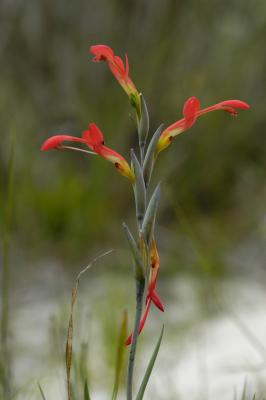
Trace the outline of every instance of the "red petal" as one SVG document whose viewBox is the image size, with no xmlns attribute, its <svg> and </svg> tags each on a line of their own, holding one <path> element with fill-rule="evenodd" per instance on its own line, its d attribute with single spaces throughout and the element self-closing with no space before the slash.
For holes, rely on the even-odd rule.
<svg viewBox="0 0 266 400">
<path fill-rule="evenodd" d="M 186 100 L 183 107 L 183 114 L 186 120 L 190 120 L 191 118 L 195 117 L 196 112 L 200 109 L 200 104 L 199 100 L 195 97 L 193 96 Z"/>
<path fill-rule="evenodd" d="M 197 112 L 198 112 L 200 108 L 200 104 L 199 100 L 196 97 L 192 96 L 194 97 L 190 97 L 185 103 L 183 107 L 183 113 L 185 120 L 185 129 L 187 129 L 191 127 L 195 122 L 197 117 Z"/>
<path fill-rule="evenodd" d="M 126 347 L 127 346 L 131 344 L 132 342 L 132 333 L 131 333 L 125 342 Z"/>
<path fill-rule="evenodd" d="M 106 146 L 101 146 L 100 150 L 99 151 L 101 156 L 114 163 L 118 162 L 122 162 L 122 163 L 126 162 L 127 163 L 125 159 L 120 154 Z"/>
<path fill-rule="evenodd" d="M 89 129 L 82 132 L 82 138 L 90 148 L 96 152 L 100 151 L 99 150 L 99 146 L 103 145 L 104 142 L 104 138 L 102 133 L 96 124 L 92 123 L 88 125 L 88 127 Z"/>
<path fill-rule="evenodd" d="M 90 47 L 90 52 L 95 56 L 93 60 L 95 62 L 108 60 L 112 59 L 114 56 L 113 50 L 108 46 L 104 45 L 94 45 Z"/>
<path fill-rule="evenodd" d="M 164 312 L 164 307 L 158 295 L 154 290 L 151 295 L 150 294 L 151 298 L 151 299 L 156 307 L 163 312 Z"/>
<path fill-rule="evenodd" d="M 126 53 L 125 55 L 125 66 L 126 64 L 125 71 L 125 78 L 128 79 L 129 71 L 129 66 L 128 57 Z"/>
<path fill-rule="evenodd" d="M 79 138 L 67 135 L 56 135 L 49 138 L 42 144 L 41 149 L 43 151 L 47 150 L 52 149 L 60 148 L 60 145 L 63 143 L 61 142 L 68 141 L 79 142 L 84 143 L 84 140 L 81 138 Z"/>
<path fill-rule="evenodd" d="M 117 68 L 123 76 L 124 73 L 125 75 L 125 68 L 123 60 L 118 56 L 114 56 L 114 62 Z"/>
<path fill-rule="evenodd" d="M 230 113 L 231 115 L 236 116 L 237 114 L 236 108 L 243 109 L 247 109 L 251 107 L 246 103 L 242 101 L 238 100 L 226 100 L 198 111 L 197 116 L 199 116 L 212 111 L 217 110 L 223 110 Z"/>
<path fill-rule="evenodd" d="M 141 319 L 139 328 L 138 335 L 140 335 L 141 331 L 142 331 L 146 321 L 148 313 L 151 303 L 151 299 L 149 298 L 148 302 L 147 302 L 145 310 Z M 130 345 L 132 342 L 132 332 L 127 339 L 125 343 L 125 345 Z"/>
<path fill-rule="evenodd" d="M 223 101 L 220 103 L 219 103 L 221 107 L 226 106 L 242 109 L 249 109 L 250 107 L 250 105 L 245 102 L 238 100 L 226 100 L 228 101 Z"/>
<path fill-rule="evenodd" d="M 111 71 L 118 81 L 124 80 L 126 76 L 126 72 L 124 64 L 122 60 L 119 56 L 114 56 L 113 58 L 108 64 Z"/>
</svg>

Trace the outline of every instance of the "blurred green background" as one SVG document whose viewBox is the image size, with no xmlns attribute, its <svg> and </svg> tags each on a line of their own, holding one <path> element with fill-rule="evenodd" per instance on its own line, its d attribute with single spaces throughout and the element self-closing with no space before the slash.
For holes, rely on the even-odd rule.
<svg viewBox="0 0 266 400">
<path fill-rule="evenodd" d="M 130 68 L 130 75 L 139 91 L 144 93 L 150 112 L 152 133 L 162 121 L 166 126 L 181 118 L 183 102 L 192 95 L 199 98 L 203 107 L 228 99 L 240 99 L 249 103 L 252 109 L 240 113 L 236 121 L 223 111 L 203 116 L 190 131 L 176 138 L 170 147 L 159 156 L 153 181 L 163 180 L 163 192 L 159 213 L 157 235 L 163 262 L 161 270 L 162 280 L 185 274 L 203 279 L 203 303 L 212 305 L 209 279 L 218 284 L 225 275 L 229 280 L 245 275 L 249 281 L 265 282 L 266 194 L 265 178 L 266 152 L 265 127 L 266 89 L 266 4 L 264 0 L 227 2 L 218 0 L 184 1 L 100 0 L 67 2 L 62 0 L 3 0 L 0 6 L 0 122 L 1 126 L 0 179 L 1 221 L 5 204 L 11 136 L 16 134 L 16 147 L 12 228 L 12 290 L 16 293 L 22 274 L 24 278 L 24 291 L 28 290 L 37 268 L 52 270 L 51 259 L 65 265 L 53 279 L 57 281 L 71 278 L 95 254 L 110 247 L 116 249 L 115 256 L 109 263 L 112 274 L 125 274 L 126 279 L 130 278 L 130 260 L 120 223 L 126 221 L 134 227 L 133 197 L 128 182 L 117 174 L 111 165 L 100 159 L 72 152 L 40 152 L 41 143 L 51 135 L 59 133 L 79 135 L 89 122 L 95 122 L 103 131 L 107 145 L 129 158 L 129 149 L 137 144 L 136 129 L 129 115 L 132 111 L 126 96 L 104 64 L 92 64 L 88 49 L 91 44 L 108 44 L 120 55 L 128 53 Z"/>
</svg>

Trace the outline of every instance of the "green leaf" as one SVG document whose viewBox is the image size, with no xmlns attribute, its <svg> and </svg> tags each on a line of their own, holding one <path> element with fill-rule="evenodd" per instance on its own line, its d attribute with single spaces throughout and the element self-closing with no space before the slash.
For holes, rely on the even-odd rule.
<svg viewBox="0 0 266 400">
<path fill-rule="evenodd" d="M 87 382 L 87 380 L 85 380 L 84 389 L 84 400 L 91 400 L 89 393 Z"/>
<path fill-rule="evenodd" d="M 148 187 L 152 172 L 154 164 L 154 157 L 157 143 L 161 134 L 163 130 L 164 126 L 162 123 L 155 132 L 152 137 L 149 144 L 145 157 L 143 165 L 143 174 L 146 187 Z"/>
<path fill-rule="evenodd" d="M 6 371 L 9 369 L 10 357 L 9 351 L 7 345 L 7 341 L 9 328 L 9 324 L 10 316 L 9 318 L 10 285 L 10 251 L 12 226 L 14 195 L 15 169 L 16 136 L 12 128 L 11 133 L 11 144 L 7 173 L 7 184 L 5 189 L 4 187 L 3 206 L 1 203 L 0 212 L 0 218 L 2 223 L 1 232 L 1 248 L 2 246 L 1 262 L 3 266 L 1 269 L 2 290 L 0 295 L 1 297 L 1 307 L 0 334 L 2 342 L 2 349 L 3 363 L 5 366 Z M 8 390 L 8 378 L 4 370 L 3 387 L 3 391 Z"/>
<path fill-rule="evenodd" d="M 143 235 L 148 245 L 149 246 L 151 239 L 153 235 L 155 220 L 157 212 L 159 199 L 160 195 L 160 182 L 155 189 L 152 195 L 147 208 L 144 218 L 142 226 L 142 229 Z"/>
<path fill-rule="evenodd" d="M 143 95 L 144 94 L 140 94 L 141 108 L 141 115 L 140 122 L 138 127 L 139 139 L 140 147 L 145 147 L 145 145 L 147 138 L 149 130 L 149 115 L 145 99 Z"/>
<path fill-rule="evenodd" d="M 46 400 L 46 398 L 44 394 L 43 390 L 39 382 L 38 384 L 39 389 L 41 396 L 42 400 Z"/>
<path fill-rule="evenodd" d="M 142 170 L 139 162 L 132 148 L 131 150 L 131 157 L 135 175 L 135 180 L 134 189 L 136 204 L 136 214 L 137 220 L 139 224 L 140 225 L 143 219 L 146 207 L 146 189 L 143 176 Z"/>
<path fill-rule="evenodd" d="M 125 222 L 124 224 L 123 222 L 123 227 L 125 231 L 126 236 L 131 250 L 135 263 L 136 272 L 136 276 L 138 279 L 142 279 L 144 278 L 144 274 L 143 265 L 140 253 L 137 245 L 135 240 L 128 227 Z"/>
<path fill-rule="evenodd" d="M 126 349 L 125 342 L 127 336 L 127 332 L 128 318 L 127 311 L 124 311 L 120 328 L 118 341 L 117 354 L 116 361 L 115 374 L 114 387 L 113 389 L 112 400 L 116 400 L 123 370 L 124 359 L 125 349 Z"/>
<path fill-rule="evenodd" d="M 163 326 L 158 340 L 155 348 L 147 368 L 143 379 L 139 390 L 137 395 L 136 400 L 142 400 L 143 398 L 146 387 L 155 363 L 160 347 L 163 335 L 164 330 L 164 326 Z"/>
<path fill-rule="evenodd" d="M 242 393 L 241 400 L 246 400 L 246 395 L 247 383 L 247 379 L 245 379 L 245 380 Z"/>
</svg>

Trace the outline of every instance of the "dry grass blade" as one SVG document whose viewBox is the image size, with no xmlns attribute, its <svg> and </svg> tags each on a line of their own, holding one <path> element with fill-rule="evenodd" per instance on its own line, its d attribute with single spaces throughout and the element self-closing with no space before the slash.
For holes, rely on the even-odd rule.
<svg viewBox="0 0 266 400">
<path fill-rule="evenodd" d="M 66 365 L 67 385 L 67 390 L 68 400 L 74 400 L 72 395 L 70 378 L 71 376 L 72 354 L 73 332 L 73 320 L 74 306 L 76 301 L 80 279 L 83 274 L 92 267 L 94 263 L 105 256 L 109 255 L 113 250 L 108 251 L 103 253 L 96 257 L 82 270 L 80 272 L 77 276 L 74 287 L 73 286 L 71 297 L 71 305 L 70 316 L 68 324 L 67 335 L 66 345 L 65 358 Z"/>
</svg>

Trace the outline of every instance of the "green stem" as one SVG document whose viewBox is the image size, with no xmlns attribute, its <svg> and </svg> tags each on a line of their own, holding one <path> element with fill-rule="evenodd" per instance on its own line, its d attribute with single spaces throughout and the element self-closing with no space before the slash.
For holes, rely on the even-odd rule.
<svg viewBox="0 0 266 400">
<path fill-rule="evenodd" d="M 145 280 L 136 280 L 136 308 L 135 319 L 132 337 L 132 342 L 130 350 L 128 366 L 127 385 L 127 400 L 132 400 L 133 377 L 134 368 L 136 351 L 137 345 L 138 334 L 141 317 L 143 300 L 145 284 Z"/>
</svg>

